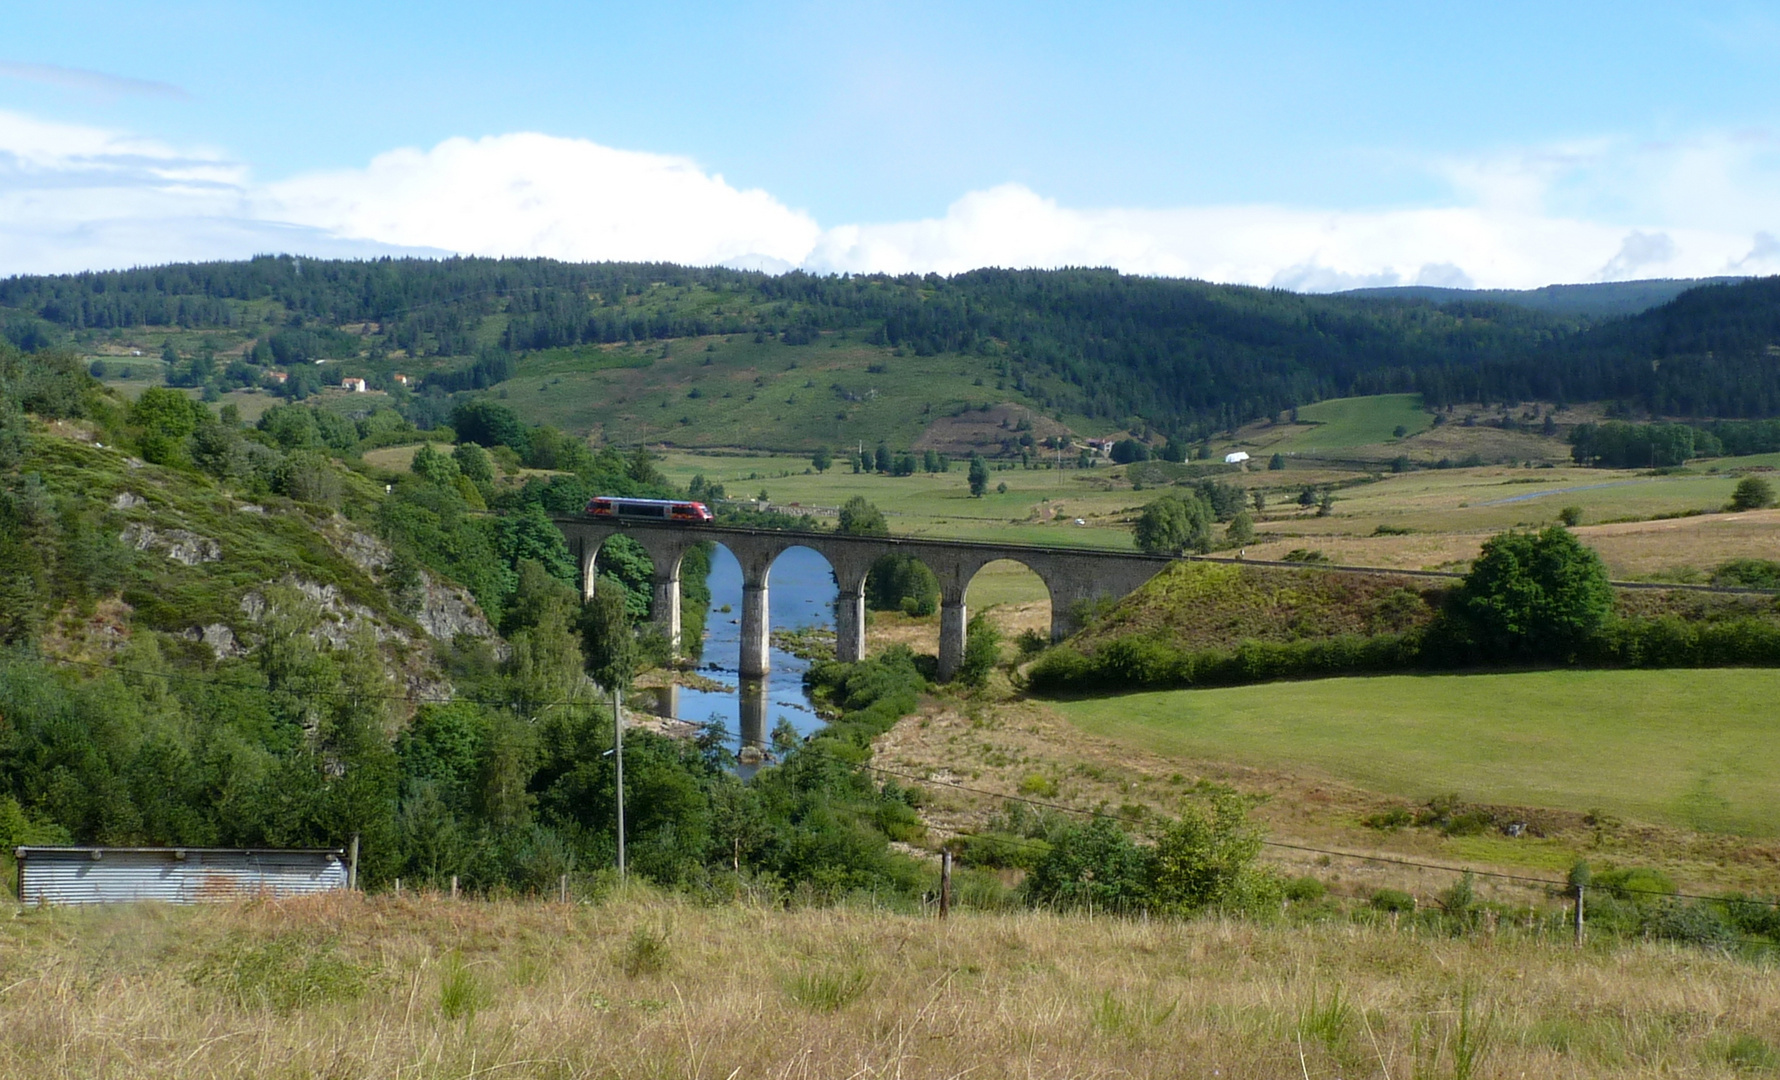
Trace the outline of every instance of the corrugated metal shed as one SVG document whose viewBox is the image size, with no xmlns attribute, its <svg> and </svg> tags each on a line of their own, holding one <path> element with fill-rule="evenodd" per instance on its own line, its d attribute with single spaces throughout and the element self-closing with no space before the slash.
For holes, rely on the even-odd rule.
<svg viewBox="0 0 1780 1080">
<path fill-rule="evenodd" d="M 15 849 L 18 865 L 18 895 L 25 904 L 83 904 L 147 900 L 177 903 L 226 901 L 254 895 L 287 896 L 346 889 L 349 884 L 349 867 L 345 849 L 247 849 L 54 847 L 28 846 Z"/>
</svg>

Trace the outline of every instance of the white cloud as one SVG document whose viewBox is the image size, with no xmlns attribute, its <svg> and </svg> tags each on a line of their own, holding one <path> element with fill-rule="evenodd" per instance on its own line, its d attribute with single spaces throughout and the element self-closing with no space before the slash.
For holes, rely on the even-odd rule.
<svg viewBox="0 0 1780 1080">
<path fill-rule="evenodd" d="M 1079 210 L 1067 208 L 1014 184 L 967 195 L 934 220 L 830 229 L 807 261 L 816 270 L 955 271 L 981 266 L 1042 267 L 1107 264 L 1129 272 L 1190 277 L 1312 291 L 1404 284 L 1530 288 L 1549 283 L 1600 280 L 1606 270 L 1687 276 L 1715 274 L 1749 250 L 1750 233 L 1720 234 L 1699 230 L 1671 230 L 1667 245 L 1634 244 L 1628 255 L 1625 226 L 1537 214 L 1530 210 L 1485 206 L 1369 211 L 1320 211 L 1278 206 L 1220 206 L 1154 210 Z"/>
<path fill-rule="evenodd" d="M 262 184 L 227 154 L 0 112 L 0 274 L 75 270 L 281 251 L 352 256 L 407 252 L 663 261 L 826 272 L 955 272 L 981 267 L 1112 266 L 1130 272 L 1318 291 L 1378 285 L 1517 287 L 1640 276 L 1693 276 L 1780 271 L 1780 152 L 1773 139 L 1749 134 L 1704 136 L 1690 142 L 1638 146 L 1603 140 L 1425 163 L 1452 191 L 1445 205 L 1355 211 L 1257 204 L 1135 208 L 1071 208 L 1017 183 L 967 193 L 936 217 L 911 221 L 838 225 L 827 229 L 761 190 L 741 190 L 687 158 L 613 149 L 585 140 L 526 133 L 446 140 L 429 149 L 399 149 L 378 156 L 362 168 L 330 170 Z"/>
<path fill-rule="evenodd" d="M 404 149 L 377 156 L 366 169 L 313 174 L 267 187 L 255 203 L 260 215 L 300 223 L 342 236 L 406 245 L 428 245 L 478 255 L 531 255 L 570 259 L 658 260 L 697 264 L 768 260 L 797 264 L 811 248 L 821 230 L 809 216 L 789 209 L 761 190 L 739 191 L 688 159 L 612 149 L 588 141 L 527 133 L 478 139 L 451 138 L 428 151 Z"/>
<path fill-rule="evenodd" d="M 1644 268 L 1670 263 L 1678 254 L 1677 245 L 1668 234 L 1661 232 L 1647 234 L 1633 229 L 1623 240 L 1619 250 L 1598 273 L 1600 280 L 1621 280 L 1631 278 Z"/>
</svg>

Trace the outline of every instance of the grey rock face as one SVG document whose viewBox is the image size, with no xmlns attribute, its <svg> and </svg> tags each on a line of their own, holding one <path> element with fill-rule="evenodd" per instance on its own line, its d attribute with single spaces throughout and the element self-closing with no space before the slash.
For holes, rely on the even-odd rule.
<svg viewBox="0 0 1780 1080">
<path fill-rule="evenodd" d="M 189 629 L 184 633 L 188 640 L 199 641 L 210 647 L 218 660 L 241 656 L 247 651 L 230 627 L 225 624 L 218 623 Z"/>
<path fill-rule="evenodd" d="M 158 530 L 147 525 L 131 524 L 120 535 L 120 541 L 138 551 L 159 551 L 171 560 L 188 566 L 217 561 L 221 558 L 221 545 L 215 540 L 184 529 Z"/>
<path fill-rule="evenodd" d="M 414 614 L 415 619 L 429 635 L 440 641 L 451 641 L 461 633 L 480 638 L 491 638 L 495 635 L 485 616 L 462 590 L 437 583 L 429 576 L 425 576 L 420 610 Z"/>
</svg>

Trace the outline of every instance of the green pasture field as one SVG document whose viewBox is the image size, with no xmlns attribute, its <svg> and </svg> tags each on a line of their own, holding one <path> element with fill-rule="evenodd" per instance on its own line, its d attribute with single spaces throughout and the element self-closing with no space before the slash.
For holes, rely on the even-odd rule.
<svg viewBox="0 0 1780 1080">
<path fill-rule="evenodd" d="M 1353 485 L 1336 490 L 1335 514 L 1328 519 L 1293 511 L 1289 522 L 1270 523 L 1267 528 L 1309 532 L 1363 534 L 1382 526 L 1429 532 L 1493 532 L 1515 527 L 1550 524 L 1565 506 L 1580 506 L 1585 524 L 1723 509 L 1738 480 L 1729 474 L 1682 474 L 1658 477 L 1637 471 L 1578 468 L 1526 469 L 1494 466 L 1471 469 L 1423 470 L 1385 476 L 1375 483 Z M 1282 495 L 1296 494 L 1288 481 Z M 1289 497 L 1274 505 L 1286 511 Z"/>
<path fill-rule="evenodd" d="M 1264 447 L 1267 452 L 1290 453 L 1349 449 L 1391 442 L 1398 425 L 1407 428 L 1407 435 L 1414 435 L 1432 426 L 1433 417 L 1423 409 L 1421 396 L 1417 394 L 1392 394 L 1360 397 L 1332 399 L 1301 407 L 1298 411 L 1299 424 L 1313 424 L 1310 429 L 1292 428 L 1288 437 Z"/>
<path fill-rule="evenodd" d="M 1049 593 L 1041 578 L 1034 572 L 1021 564 L 1010 560 L 1002 560 L 983 566 L 971 581 L 966 597 L 966 609 L 973 614 L 996 606 L 1008 606 L 1049 601 Z"/>
<path fill-rule="evenodd" d="M 1376 791 L 1416 801 L 1451 792 L 1470 802 L 1605 811 L 1616 816 L 1752 836 L 1780 835 L 1780 741 L 1774 738 L 1773 702 L 1780 676 L 1769 670 L 1713 669 L 1646 671 L 1562 671 L 1487 675 L 1351 678 L 1234 688 L 1146 693 L 1061 703 L 1058 710 L 1084 730 L 1162 754 L 1273 767 L 1316 769 Z"/>
</svg>

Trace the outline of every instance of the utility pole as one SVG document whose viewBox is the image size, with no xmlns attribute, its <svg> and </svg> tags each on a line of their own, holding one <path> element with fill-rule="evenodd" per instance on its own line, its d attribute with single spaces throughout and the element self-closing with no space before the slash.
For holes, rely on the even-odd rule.
<svg viewBox="0 0 1780 1080">
<path fill-rule="evenodd" d="M 943 920 L 947 918 L 949 913 L 951 894 L 952 863 L 953 859 L 951 851 L 947 849 L 942 851 L 941 878 L 939 904 L 939 917 Z"/>
<path fill-rule="evenodd" d="M 623 738 L 623 719 L 620 689 L 615 685 L 612 691 L 615 734 L 615 760 L 617 827 L 617 866 L 621 879 L 626 876 L 623 760 L 622 756 Z"/>
<path fill-rule="evenodd" d="M 1584 939 L 1584 899 L 1585 885 L 1579 880 L 1574 887 L 1574 902 L 1573 925 L 1574 944 L 1578 947 L 1582 946 Z"/>
</svg>

